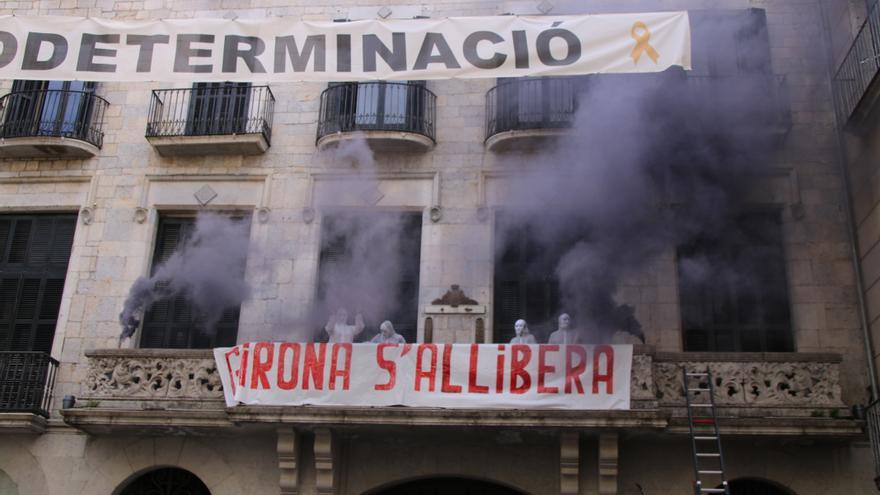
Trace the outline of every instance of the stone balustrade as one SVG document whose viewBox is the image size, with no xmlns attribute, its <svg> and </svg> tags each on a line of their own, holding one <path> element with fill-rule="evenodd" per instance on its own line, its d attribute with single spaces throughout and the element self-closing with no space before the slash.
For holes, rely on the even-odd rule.
<svg viewBox="0 0 880 495">
<path fill-rule="evenodd" d="M 721 407 L 812 408 L 842 408 L 839 365 L 841 357 L 833 354 L 769 353 L 655 353 L 648 346 L 636 346 L 632 370 L 631 395 L 634 410 L 684 406 L 682 374 L 683 366 L 692 371 L 710 370 L 714 379 L 716 404 Z M 88 351 L 88 371 L 82 394 L 88 400 L 206 401 L 222 399 L 222 387 L 211 350 L 143 349 L 111 349 Z"/>
</svg>

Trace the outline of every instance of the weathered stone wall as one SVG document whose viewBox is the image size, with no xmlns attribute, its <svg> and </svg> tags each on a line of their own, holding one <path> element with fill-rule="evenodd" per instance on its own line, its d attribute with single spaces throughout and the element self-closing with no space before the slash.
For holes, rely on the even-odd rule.
<svg viewBox="0 0 880 495">
<path fill-rule="evenodd" d="M 56 397 L 82 394 L 87 376 L 86 349 L 117 346 L 118 315 L 130 283 L 149 270 L 159 211 L 197 210 L 194 192 L 208 183 L 219 193 L 210 208 L 246 210 L 268 207 L 268 222 L 252 221 L 251 242 L 265 254 L 265 261 L 248 267 L 256 288 L 253 299 L 242 307 L 239 340 L 286 336 L 279 314 L 292 320 L 307 313 L 315 291 L 321 204 L 314 204 L 323 179 L 336 170 L 315 152 L 315 127 L 322 84 L 272 84 L 276 100 L 271 149 L 260 157 L 162 158 L 143 138 L 151 92 L 167 83 L 99 84 L 97 93 L 109 101 L 102 152 L 91 160 L 7 161 L 0 163 L 0 211 L 76 210 L 93 208 L 93 221 L 78 224 L 53 352 L 61 360 Z M 842 368 L 843 402 L 864 402 L 865 376 L 854 280 L 845 225 L 827 55 L 837 58 L 848 42 L 836 28 L 858 25 L 857 3 L 778 0 L 676 0 L 649 2 L 594 1 L 572 5 L 559 2 L 558 9 L 594 12 L 753 7 L 766 8 L 774 73 L 787 77 L 793 125 L 768 168 L 767 191 L 756 192 L 757 202 L 782 205 L 790 298 L 797 351 L 836 352 L 847 356 Z M 419 308 L 439 297 L 455 282 L 486 308 L 486 335 L 492 339 L 492 222 L 479 219 L 480 193 L 508 169 L 504 158 L 483 150 L 485 95 L 494 80 L 429 82 L 428 87 L 437 94 L 437 146 L 425 154 L 377 154 L 381 191 L 390 192 L 376 206 L 424 210 Z M 109 493 L 124 479 L 151 462 L 179 465 L 205 477 L 215 494 L 276 493 L 278 476 L 273 437 L 209 438 L 89 438 L 58 425 L 41 437 L 2 437 L 0 464 L 24 493 Z M 385 443 L 399 443 L 374 453 L 356 441 L 349 449 L 347 494 L 394 479 L 407 465 L 418 471 L 482 471 L 481 462 L 490 462 L 500 478 L 521 479 L 523 466 L 532 463 L 541 474 L 523 488 L 550 494 L 558 481 L 555 455 L 538 441 L 536 449 L 509 446 L 496 438 L 490 448 L 439 440 L 435 463 L 407 458 L 431 445 L 391 432 Z M 120 19 L 293 17 L 318 20 L 369 15 L 383 5 L 412 17 L 412 11 L 392 2 L 343 1 L 325 4 L 302 0 L 194 0 L 186 1 L 39 0 L 0 3 L 0 14 L 89 16 Z M 845 448 L 806 447 L 791 450 L 762 465 L 749 461 L 763 446 L 735 448 L 730 464 L 737 474 L 761 476 L 795 484 L 799 494 L 860 492 L 845 483 L 869 480 Z M 626 282 L 619 297 L 636 306 L 649 343 L 662 352 L 682 350 L 674 249 L 669 250 Z M 679 444 L 671 457 L 660 438 L 648 437 L 622 445 L 621 493 L 635 493 L 633 483 L 644 471 L 649 494 L 687 491 L 691 455 Z M 536 14 L 536 2 L 460 1 L 439 0 L 421 7 L 427 16 L 492 15 L 507 12 Z M 469 331 L 434 332 L 436 341 L 467 341 Z M 303 217 L 303 208 L 318 205 L 318 218 L 309 224 Z M 427 209 L 440 205 L 443 217 L 433 223 Z M 811 465 L 799 478 L 784 469 Z M 137 207 L 149 210 L 144 222 L 135 221 Z M 772 467 L 781 458 L 787 467 Z M 585 493 L 595 493 L 585 480 Z M 425 315 L 420 313 L 420 336 Z"/>
</svg>

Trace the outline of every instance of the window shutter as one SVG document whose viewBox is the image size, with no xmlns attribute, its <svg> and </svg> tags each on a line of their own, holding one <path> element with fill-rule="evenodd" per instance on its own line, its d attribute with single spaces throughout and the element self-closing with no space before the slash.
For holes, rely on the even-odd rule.
<svg viewBox="0 0 880 495">
<path fill-rule="evenodd" d="M 140 344 L 144 348 L 206 348 L 235 345 L 239 319 L 239 307 L 227 309 L 215 327 L 209 331 L 205 329 L 199 320 L 199 316 L 194 313 L 192 305 L 183 294 L 170 298 L 161 299 L 152 305 L 145 314 Z M 193 233 L 195 226 L 195 219 L 191 217 L 161 217 L 158 229 L 152 269 L 154 274 L 160 265 L 168 260 L 173 254 Z M 232 217 L 240 221 L 246 221 L 240 217 Z"/>
</svg>

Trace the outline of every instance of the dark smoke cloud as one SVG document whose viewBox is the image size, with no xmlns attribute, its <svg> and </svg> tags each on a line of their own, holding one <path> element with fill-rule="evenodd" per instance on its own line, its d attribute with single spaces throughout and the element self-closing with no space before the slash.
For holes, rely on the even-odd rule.
<svg viewBox="0 0 880 495">
<path fill-rule="evenodd" d="M 144 314 L 154 303 L 165 298 L 183 296 L 191 303 L 194 312 L 204 330 L 210 333 L 226 309 L 238 306 L 250 296 L 251 288 L 245 279 L 245 267 L 248 255 L 249 237 L 249 226 L 247 221 L 233 219 L 216 213 L 199 213 L 191 236 L 163 263 L 156 268 L 152 276 L 138 278 L 133 285 L 125 302 L 120 318 L 122 329 L 120 340 L 131 337 L 137 329 Z"/>
</svg>

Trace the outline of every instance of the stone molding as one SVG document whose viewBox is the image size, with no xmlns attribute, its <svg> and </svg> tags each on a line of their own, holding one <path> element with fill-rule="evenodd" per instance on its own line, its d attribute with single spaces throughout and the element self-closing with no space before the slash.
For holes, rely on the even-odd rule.
<svg viewBox="0 0 880 495">
<path fill-rule="evenodd" d="M 619 451 L 618 436 L 616 431 L 604 432 L 599 435 L 598 444 L 598 454 L 599 458 L 598 467 L 598 489 L 599 495 L 616 495 L 618 492 L 618 455 Z"/>
<path fill-rule="evenodd" d="M 560 495 L 577 495 L 579 492 L 579 468 L 580 458 L 579 454 L 580 434 L 576 431 L 563 431 L 560 435 Z"/>
<path fill-rule="evenodd" d="M 319 428 L 314 431 L 314 457 L 316 477 L 315 485 L 318 495 L 331 495 L 335 494 L 334 487 L 333 435 L 331 430 L 326 428 Z"/>
<path fill-rule="evenodd" d="M 300 451 L 300 438 L 299 434 L 295 429 L 288 427 L 283 427 L 278 429 L 277 434 L 277 450 L 279 466 L 281 495 L 298 495 L 298 459 Z"/>
</svg>

